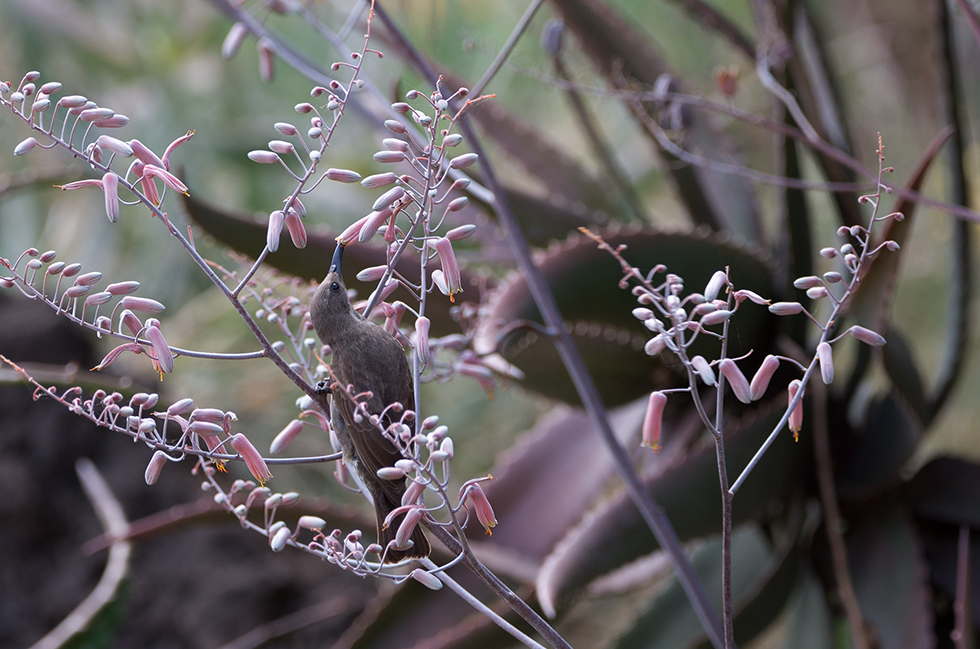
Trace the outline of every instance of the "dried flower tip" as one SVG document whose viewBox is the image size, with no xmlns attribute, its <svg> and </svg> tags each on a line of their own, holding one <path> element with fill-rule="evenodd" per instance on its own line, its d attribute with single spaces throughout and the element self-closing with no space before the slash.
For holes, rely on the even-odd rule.
<svg viewBox="0 0 980 649">
<path fill-rule="evenodd" d="M 32 137 L 28 137 L 17 145 L 14 150 L 14 155 L 19 156 L 24 155 L 34 148 L 38 143 L 36 139 Z"/>
<path fill-rule="evenodd" d="M 769 306 L 769 311 L 774 314 L 780 316 L 795 315 L 801 313 L 803 310 L 802 304 L 795 302 L 778 302 Z"/>
<path fill-rule="evenodd" d="M 467 153 L 450 159 L 449 164 L 450 168 L 457 169 L 467 168 L 477 162 L 478 158 L 478 154 L 474 153 Z"/>
<path fill-rule="evenodd" d="M 463 136 L 459 134 L 451 134 L 446 136 L 443 140 L 443 147 L 455 147 L 459 145 L 463 140 Z"/>
<path fill-rule="evenodd" d="M 231 436 L 231 445 L 243 458 L 249 471 L 252 475 L 260 484 L 264 486 L 264 482 L 272 477 L 264 460 L 248 439 L 243 434 L 239 433 Z"/>
<path fill-rule="evenodd" d="M 716 383 L 716 378 L 713 370 L 709 362 L 703 357 L 698 355 L 691 359 L 691 365 L 698 374 L 703 382 L 709 386 L 714 386 Z"/>
<path fill-rule="evenodd" d="M 642 446 L 653 449 L 654 453 L 659 453 L 661 447 L 659 443 L 662 427 L 664 410 L 667 402 L 667 396 L 658 390 L 650 394 L 648 401 L 648 405 L 644 419 L 642 429 Z"/>
<path fill-rule="evenodd" d="M 446 234 L 446 238 L 451 241 L 457 241 L 468 237 L 476 231 L 476 225 L 472 224 L 467 224 L 450 230 Z"/>
<path fill-rule="evenodd" d="M 704 293 L 705 300 L 710 302 L 716 299 L 720 293 L 721 289 L 727 285 L 728 281 L 727 273 L 719 270 L 714 273 L 705 288 Z"/>
<path fill-rule="evenodd" d="M 155 300 L 147 298 L 132 296 L 124 296 L 120 302 L 121 308 L 153 314 L 158 314 L 163 312 L 166 307 L 161 303 Z"/>
<path fill-rule="evenodd" d="M 265 150 L 254 150 L 247 154 L 248 158 L 254 162 L 262 164 L 273 164 L 281 161 L 279 157 L 275 152 Z"/>
<path fill-rule="evenodd" d="M 846 332 L 858 340 L 872 346 L 881 346 L 887 343 L 886 342 L 885 338 L 876 332 L 860 326 L 854 325 Z"/>
<path fill-rule="evenodd" d="M 280 552 L 285 549 L 286 546 L 292 535 L 288 527 L 280 527 L 272 536 L 270 542 L 270 547 L 273 552 Z"/>
<path fill-rule="evenodd" d="M 437 577 L 422 569 L 416 568 L 410 573 L 410 577 L 422 584 L 431 590 L 438 590 L 442 588 L 443 584 Z"/>
<path fill-rule="evenodd" d="M 160 450 L 154 451 L 154 453 L 150 461 L 147 466 L 144 477 L 147 484 L 151 485 L 155 484 L 159 477 L 163 468 L 167 461 L 167 454 Z"/>
<path fill-rule="evenodd" d="M 750 397 L 752 401 L 760 399 L 765 393 L 772 377 L 778 368 L 780 363 L 778 358 L 770 354 L 766 356 L 762 364 L 754 376 L 750 385 Z"/>
<path fill-rule="evenodd" d="M 803 404 L 801 398 L 791 413 L 788 420 L 789 428 L 794 434 L 794 439 L 798 440 L 798 434 L 802 428 L 803 414 Z M 801 381 L 797 379 L 791 382 L 788 389 L 788 400 L 791 405 L 802 385 Z"/>
</svg>

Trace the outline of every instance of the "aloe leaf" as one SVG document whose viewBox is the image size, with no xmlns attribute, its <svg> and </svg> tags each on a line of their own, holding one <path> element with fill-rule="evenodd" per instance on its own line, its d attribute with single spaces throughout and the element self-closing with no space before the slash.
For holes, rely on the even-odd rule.
<svg viewBox="0 0 980 649">
<path fill-rule="evenodd" d="M 932 593 L 929 583 L 929 570 L 925 560 L 923 542 L 904 506 L 896 498 L 889 498 L 863 517 L 852 519 L 846 538 L 850 568 L 855 590 L 866 625 L 870 627 L 880 649 L 924 649 L 934 647 L 936 639 L 933 630 Z"/>
<path fill-rule="evenodd" d="M 555 297 L 570 332 L 607 405 L 614 406 L 632 401 L 652 390 L 676 385 L 679 379 L 686 382 L 676 361 L 646 357 L 641 348 L 652 335 L 631 313 L 639 305 L 629 291 L 617 288 L 623 274 L 619 263 L 588 238 L 576 236 L 546 252 L 538 264 Z M 601 233 L 611 246 L 627 245 L 624 255 L 630 263 L 645 271 L 658 264 L 665 264 L 670 272 L 684 277 L 688 292 L 701 292 L 715 271 L 730 267 L 732 280 L 738 288 L 748 288 L 762 295 L 772 295 L 772 277 L 767 258 L 754 249 L 721 236 L 702 232 L 681 234 L 646 229 L 624 228 Z M 525 373 L 524 386 L 543 395 L 575 404 L 580 403 L 573 384 L 561 368 L 561 360 L 541 325 L 541 318 L 523 278 L 517 275 L 497 290 L 491 301 L 489 314 L 474 346 L 481 351 L 498 350 Z M 771 344 L 776 320 L 764 307 L 745 304 L 733 320 L 729 355 L 734 357 L 754 350 L 750 364 L 763 360 Z M 718 355 L 718 344 L 703 337 L 691 354 Z M 538 323 L 538 327 L 522 327 L 520 323 Z"/>
<path fill-rule="evenodd" d="M 980 464 L 953 457 L 938 457 L 922 467 L 904 487 L 904 492 L 912 507 L 913 514 L 918 518 L 956 525 L 968 525 L 974 528 L 980 528 L 980 501 L 975 496 L 980 493 Z"/>
<path fill-rule="evenodd" d="M 540 601 L 560 602 L 572 592 L 595 578 L 658 549 L 656 541 L 627 495 L 620 493 L 593 510 L 572 530 L 547 559 L 537 578 L 538 597 Z M 721 532 L 721 499 L 714 446 L 706 443 L 645 482 L 655 500 L 662 506 L 682 541 Z M 810 447 L 806 434 L 797 444 L 787 435 L 777 440 L 758 464 L 751 480 L 746 482 L 733 501 L 733 520 L 735 524 L 763 517 L 773 502 L 783 500 L 792 485 L 800 481 Z M 726 437 L 726 455 L 729 474 L 736 475 L 745 466 L 780 418 L 786 399 L 780 398 L 764 413 L 756 413 L 733 425 Z"/>
</svg>

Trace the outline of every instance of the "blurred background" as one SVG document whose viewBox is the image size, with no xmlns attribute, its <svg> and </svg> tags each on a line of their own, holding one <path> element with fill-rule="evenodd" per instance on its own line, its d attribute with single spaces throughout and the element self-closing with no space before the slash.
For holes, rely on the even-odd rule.
<svg viewBox="0 0 980 649">
<path fill-rule="evenodd" d="M 291 190 L 291 179 L 276 167 L 251 163 L 245 155 L 279 137 L 272 124 L 301 121 L 291 107 L 310 98 L 311 82 L 277 59 L 272 80 L 261 80 L 254 36 L 229 60 L 220 54 L 232 20 L 208 0 L 7 0 L 0 4 L 0 79 L 16 84 L 29 69 L 64 84 L 62 94 L 82 94 L 131 118 L 119 137 L 139 139 L 157 152 L 191 129 L 196 135 L 172 156 L 193 197 L 233 212 L 269 214 Z M 138 545 L 130 580 L 117 609 L 87 646 L 213 647 L 243 639 L 249 630 L 303 610 L 319 622 L 262 646 L 506 646 L 506 640 L 424 632 L 429 619 L 419 612 L 412 641 L 394 639 L 400 623 L 390 602 L 410 596 L 342 573 L 305 556 L 271 555 L 261 537 L 244 533 L 221 515 L 203 512 L 182 530 L 168 529 Z M 98 580 L 103 555 L 83 556 L 78 547 L 101 532 L 72 476 L 74 457 L 87 454 L 106 473 L 132 520 L 199 498 L 198 483 L 183 465 L 168 467 L 157 486 L 145 487 L 141 476 L 150 452 L 78 423 L 51 403 L 34 403 L 9 372 L 1 375 L 0 484 L 11 497 L 0 511 L 11 524 L 0 535 L 0 590 L 9 594 L 0 605 L 0 645 L 28 646 L 59 621 Z M 482 111 L 505 110 L 566 158 L 553 160 L 557 173 L 575 168 L 609 193 L 601 199 L 551 200 L 559 185 L 527 167 L 550 163 L 521 157 L 488 121 L 480 124 L 490 156 L 508 188 L 561 207 L 597 228 L 619 221 L 684 232 L 696 224 L 670 170 L 682 164 L 660 157 L 626 103 L 609 92 L 611 74 L 598 68 L 574 27 L 565 30 L 562 64 L 631 189 L 620 193 L 583 129 L 540 36 L 550 21 L 562 16 L 570 26 L 575 3 L 544 3 L 502 68 L 483 92 L 497 95 Z M 216 351 L 250 351 L 257 347 L 233 311 L 146 209 L 124 207 L 118 224 L 108 223 L 99 191 L 62 192 L 52 187 L 92 173 L 58 149 L 14 157 L 12 148 L 30 132 L 11 114 L 0 117 L 0 254 L 11 260 L 33 246 L 102 273 L 110 281 L 139 280 L 141 294 L 168 305 L 162 319 L 171 345 Z M 893 182 L 904 185 L 948 119 L 935 2 L 867 0 L 805 2 L 810 39 L 819 44 L 854 158 L 874 169 L 880 132 Z M 460 377 L 424 388 L 425 415 L 438 413 L 455 438 L 457 482 L 506 467 L 517 474 L 557 480 L 554 469 L 513 466 L 550 425 L 579 433 L 589 427 L 559 389 L 504 381 L 490 398 L 474 380 Z M 606 8 L 634 30 L 686 91 L 757 115 L 783 119 L 744 53 L 675 1 L 609 0 L 581 5 Z M 224 363 L 183 358 L 161 385 L 143 358 L 121 359 L 91 383 L 159 391 L 166 401 L 192 395 L 197 405 L 236 411 L 240 429 L 262 450 L 296 413 L 297 389 L 266 362 Z M 950 247 L 955 219 L 943 210 L 922 206 L 905 238 L 890 317 L 927 385 L 948 362 L 951 289 Z M 383 5 L 421 53 L 470 87 L 481 77 L 523 14 L 525 5 L 484 0 L 412 0 Z M 969 319 L 962 369 L 948 400 L 894 474 L 905 480 L 940 455 L 980 462 L 980 329 Z M 0 295 L 0 354 L 52 368 L 71 361 L 92 368 L 113 344 L 57 324 L 13 290 Z M 623 586 L 592 586 L 590 605 L 566 610 L 560 629 L 576 647 L 623 646 L 640 613 L 665 589 L 663 574 L 651 569 L 649 581 Z M 949 2 L 951 31 L 961 71 L 961 121 L 971 205 L 976 205 L 980 49 L 957 4 Z M 707 120 L 718 158 L 777 175 L 785 173 L 783 140 L 770 131 L 714 113 Z M 336 519 L 370 528 L 370 511 L 323 467 L 275 470 L 274 489 L 302 492 Z M 760 227 L 735 234 L 764 252 L 785 248 L 787 199 L 782 187 L 739 180 L 737 189 L 719 201 L 744 202 Z M 332 142 L 325 165 L 356 170 L 363 176 L 389 170 L 371 159 L 385 134 L 370 110 L 352 109 Z M 325 184 L 305 199 L 308 230 L 328 237 L 369 212 L 376 193 L 356 185 Z M 459 250 L 466 271 L 500 283 L 515 267 L 488 211 L 477 206 L 466 214 L 481 226 L 480 244 Z M 364 73 L 390 101 L 401 100 L 407 89 L 432 90 L 378 28 L 374 45 L 387 56 L 367 61 Z M 269 27 L 323 69 L 342 57 L 298 13 L 251 8 Z M 811 224 L 812 250 L 838 244 L 839 209 L 827 191 L 801 192 Z M 767 3 L 716 0 L 709 5 L 754 40 L 763 35 Z M 173 197 L 165 205 L 172 220 L 193 230 L 203 256 L 236 267 L 228 247 L 196 224 Z M 542 548 L 523 565 L 514 554 L 499 561 L 528 597 L 533 576 L 554 543 Z M 323 24 L 342 32 L 356 3 L 327 0 L 307 4 Z M 749 646 L 786 646 L 791 617 L 775 615 Z M 949 201 L 950 165 L 934 164 L 922 192 Z M 635 449 L 643 405 L 625 406 L 620 433 Z M 289 451 L 299 455 L 329 453 L 327 439 L 305 433 Z M 608 466 L 595 467 L 595 494 L 615 497 L 619 487 Z M 806 152 L 799 155 L 800 177 L 823 180 L 820 161 Z M 569 220 L 564 234 L 549 234 L 532 243 L 552 254 L 579 221 Z M 554 542 L 592 505 L 572 503 Z M 363 42 L 363 14 L 345 37 L 352 50 Z M 825 640 L 808 646 L 847 646 L 838 624 Z M 719 68 L 736 78 L 734 93 L 721 92 Z M 657 475 L 656 459 L 636 456 L 641 469 Z M 908 647 L 944 642 L 935 622 L 932 636 Z M 869 381 L 880 388 L 890 384 L 880 369 Z M 695 646 L 697 638 L 680 642 L 629 646 Z M 965 305 L 977 317 L 976 288 Z M 829 620 L 841 619 L 830 595 Z M 323 276 L 325 261 L 303 279 Z M 653 389 L 643 383 L 629 401 Z M 404 591 L 422 597 L 417 583 Z M 596 610 L 612 616 L 599 625 Z M 526 522 L 515 513 L 511 529 Z"/>
</svg>

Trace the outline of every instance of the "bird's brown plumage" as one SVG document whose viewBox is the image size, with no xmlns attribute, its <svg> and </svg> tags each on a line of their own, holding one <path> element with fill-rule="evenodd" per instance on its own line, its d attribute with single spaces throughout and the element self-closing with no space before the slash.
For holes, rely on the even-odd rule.
<svg viewBox="0 0 980 649">
<path fill-rule="evenodd" d="M 401 344 L 383 329 L 356 313 L 350 303 L 340 270 L 341 248 L 339 244 L 330 271 L 315 293 L 311 306 L 311 320 L 322 342 L 330 346 L 332 351 L 330 367 L 334 380 L 331 392 L 331 424 L 341 442 L 345 462 L 356 472 L 371 494 L 377 514 L 379 543 L 384 547 L 394 539 L 401 517 L 396 518 L 389 527 L 384 528 L 384 520 L 391 511 L 400 506 L 406 487 L 405 480 L 383 480 L 377 477 L 377 470 L 391 466 L 403 456 L 366 416 L 355 417 L 355 404 L 346 391 L 347 386 L 352 386 L 351 395 L 372 392 L 370 398 L 362 400 L 369 414 L 380 415 L 390 404 L 399 403 L 406 409 L 415 409 L 412 375 Z M 420 558 L 429 555 L 430 547 L 421 529 L 417 527 L 411 537 L 414 545 L 406 550 L 389 549 L 385 562 L 394 563 L 410 558 Z M 381 420 L 385 428 L 398 421 L 402 412 L 389 409 Z"/>
</svg>

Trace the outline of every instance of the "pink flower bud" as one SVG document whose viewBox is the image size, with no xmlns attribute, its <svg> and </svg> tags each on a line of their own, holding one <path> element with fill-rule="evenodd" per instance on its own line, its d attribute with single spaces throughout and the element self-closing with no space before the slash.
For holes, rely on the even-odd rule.
<svg viewBox="0 0 980 649">
<path fill-rule="evenodd" d="M 788 420 L 789 427 L 794 435 L 794 440 L 798 440 L 798 435 L 802 427 L 803 415 L 803 403 L 801 398 L 797 405 L 791 413 Z M 801 381 L 797 379 L 791 382 L 788 389 L 788 400 L 791 404 L 799 391 L 802 385 Z"/>
<path fill-rule="evenodd" d="M 377 470 L 376 473 L 377 477 L 382 480 L 400 480 L 405 478 L 405 473 L 401 468 L 393 467 L 383 467 Z"/>
<path fill-rule="evenodd" d="M 409 144 L 403 140 L 395 138 L 386 138 L 382 140 L 382 145 L 388 150 L 394 151 L 407 152 L 409 148 Z"/>
<path fill-rule="evenodd" d="M 468 224 L 449 230 L 446 234 L 446 238 L 450 241 L 457 241 L 468 237 L 476 231 L 476 226 L 472 224 Z"/>
<path fill-rule="evenodd" d="M 389 151 L 378 151 L 373 156 L 374 160 L 380 163 L 390 164 L 402 162 L 406 160 L 406 153 L 399 151 Z"/>
<path fill-rule="evenodd" d="M 107 108 L 88 108 L 90 109 L 83 110 L 80 115 L 80 119 L 85 122 L 91 122 L 108 119 L 114 116 L 115 112 L 111 109 Z"/>
<path fill-rule="evenodd" d="M 283 224 L 285 219 L 285 213 L 281 210 L 275 210 L 270 215 L 267 230 L 267 247 L 271 253 L 278 250 Z"/>
<path fill-rule="evenodd" d="M 366 188 L 378 188 L 387 186 L 397 181 L 398 177 L 396 173 L 390 172 L 372 175 L 361 180 L 361 185 Z"/>
<path fill-rule="evenodd" d="M 134 296 L 124 296 L 120 302 L 121 308 L 153 314 L 162 313 L 166 307 L 161 303 L 155 300 Z"/>
<path fill-rule="evenodd" d="M 441 293 L 445 295 L 449 295 L 449 290 L 445 278 L 444 273 L 440 270 L 437 269 L 432 272 L 431 277 L 435 286 L 439 289 Z"/>
<path fill-rule="evenodd" d="M 248 28 L 243 22 L 236 22 L 231 27 L 222 44 L 222 58 L 229 59 L 235 56 L 244 40 L 247 36 L 249 32 Z"/>
<path fill-rule="evenodd" d="M 214 408 L 198 408 L 193 410 L 190 416 L 190 421 L 203 421 L 218 424 L 222 423 L 225 414 L 222 410 Z"/>
<path fill-rule="evenodd" d="M 224 432 L 222 427 L 220 424 L 207 421 L 191 421 L 188 426 L 188 432 L 204 436 L 209 436 L 216 437 Z"/>
<path fill-rule="evenodd" d="M 750 385 L 750 392 L 751 400 L 758 400 L 764 395 L 772 377 L 779 366 L 779 359 L 771 354 L 766 357 L 754 376 Z"/>
<path fill-rule="evenodd" d="M 420 507 L 411 507 L 405 515 L 396 532 L 394 543 L 395 549 L 408 549 L 414 544 L 411 540 L 411 536 L 417 526 L 423 515 L 424 509 Z"/>
<path fill-rule="evenodd" d="M 722 288 L 726 286 L 728 282 L 727 274 L 723 271 L 718 270 L 714 273 L 705 288 L 704 293 L 705 300 L 709 302 L 715 300 L 718 296 Z"/>
<path fill-rule="evenodd" d="M 108 291 L 93 294 L 88 296 L 85 301 L 85 306 L 100 306 L 107 303 L 113 296 Z"/>
<path fill-rule="evenodd" d="M 291 143 L 281 140 L 271 140 L 268 144 L 270 150 L 276 153 L 285 155 L 294 153 L 295 148 Z"/>
<path fill-rule="evenodd" d="M 430 322 L 429 318 L 423 316 L 417 319 L 415 325 L 416 341 L 415 339 L 416 350 L 422 364 L 427 364 L 429 359 L 429 336 Z"/>
<path fill-rule="evenodd" d="M 249 471 L 260 484 L 264 486 L 264 482 L 273 477 L 264 460 L 248 439 L 243 434 L 239 433 L 231 436 L 231 445 L 243 458 Z"/>
<path fill-rule="evenodd" d="M 129 294 L 136 291 L 140 287 L 140 283 L 136 281 L 125 281 L 111 284 L 106 288 L 106 292 L 116 296 Z"/>
<path fill-rule="evenodd" d="M 298 527 L 300 528 L 312 530 L 322 530 L 326 525 L 326 521 L 320 517 L 309 515 L 304 515 L 299 518 L 298 523 Z"/>
<path fill-rule="evenodd" d="M 644 346 L 644 352 L 648 355 L 655 356 L 661 353 L 667 347 L 667 339 L 661 334 L 658 335 L 650 339 Z"/>
<path fill-rule="evenodd" d="M 354 183 L 361 180 L 361 175 L 356 172 L 351 170 L 331 168 L 327 170 L 326 175 L 327 179 L 338 182 L 347 183 Z"/>
<path fill-rule="evenodd" d="M 446 136 L 443 140 L 443 147 L 453 147 L 457 146 L 461 143 L 463 139 L 462 135 L 458 134 L 451 134 Z"/>
<path fill-rule="evenodd" d="M 302 421 L 294 419 L 275 437 L 270 447 L 270 453 L 277 454 L 285 450 L 289 445 L 302 430 L 304 425 Z"/>
<path fill-rule="evenodd" d="M 154 453 L 150 461 L 147 466 L 145 473 L 145 482 L 149 485 L 153 485 L 158 479 L 162 470 L 168 459 L 166 453 L 160 450 L 154 451 Z"/>
<path fill-rule="evenodd" d="M 410 577 L 422 584 L 431 590 L 438 590 L 442 588 L 443 584 L 436 576 L 424 570 L 416 568 L 410 573 Z"/>
<path fill-rule="evenodd" d="M 120 315 L 120 324 L 126 326 L 135 337 L 143 328 L 143 324 L 129 309 L 124 309 Z"/>
<path fill-rule="evenodd" d="M 38 143 L 36 139 L 32 137 L 28 137 L 17 145 L 14 150 L 14 155 L 17 156 L 24 155 L 34 148 Z"/>
<path fill-rule="evenodd" d="M 467 153 L 453 158 L 449 162 L 449 166 L 454 169 L 461 169 L 472 165 L 477 162 L 479 156 L 475 153 Z"/>
<path fill-rule="evenodd" d="M 659 453 L 661 447 L 659 443 L 662 427 L 664 410 L 667 402 L 667 397 L 663 392 L 656 391 L 650 394 L 648 402 L 648 407 L 644 419 L 642 429 L 642 446 L 650 448 L 656 453 Z"/>
<path fill-rule="evenodd" d="M 86 273 L 78 276 L 73 284 L 80 286 L 92 286 L 99 282 L 102 277 L 102 273 L 97 271 Z"/>
<path fill-rule="evenodd" d="M 454 212 L 462 210 L 468 203 L 468 197 L 464 196 L 457 198 L 453 200 L 448 204 L 446 209 L 447 213 L 450 212 Z"/>
<path fill-rule="evenodd" d="M 274 152 L 266 150 L 253 150 L 248 153 L 247 157 L 254 162 L 262 164 L 274 164 L 280 162 L 279 156 Z"/>
<path fill-rule="evenodd" d="M 88 101 L 86 97 L 78 95 L 71 95 L 63 97 L 59 102 L 59 106 L 70 109 L 83 106 Z"/>
<path fill-rule="evenodd" d="M 103 185 L 105 200 L 105 207 L 107 216 L 111 223 L 116 223 L 119 217 L 120 207 L 118 192 L 118 176 L 111 171 L 104 174 L 102 181 Z"/>
<path fill-rule="evenodd" d="M 834 375 L 834 370 L 831 345 L 828 342 L 824 341 L 817 346 L 817 355 L 820 366 L 821 374 L 823 382 L 828 385 L 832 383 Z"/>
<path fill-rule="evenodd" d="M 797 302 L 778 302 L 769 306 L 769 311 L 774 314 L 780 316 L 796 315 L 802 312 L 803 308 L 801 304 Z"/>
<path fill-rule="evenodd" d="M 711 367 L 709 362 L 701 356 L 698 355 L 691 359 L 691 365 L 698 374 L 703 382 L 708 386 L 712 386 L 716 384 L 716 378 L 713 370 Z"/>
<path fill-rule="evenodd" d="M 134 156 L 134 151 L 129 144 L 118 139 L 107 135 L 101 135 L 96 139 L 96 144 L 104 150 L 126 157 Z"/>
<path fill-rule="evenodd" d="M 796 279 L 793 284 L 797 289 L 804 290 L 824 285 L 820 277 L 812 276 L 804 276 Z"/>
<path fill-rule="evenodd" d="M 298 249 L 302 249 L 306 247 L 308 241 L 305 227 L 299 215 L 294 209 L 290 209 L 285 216 L 285 224 L 289 233 L 294 246 Z"/>
<path fill-rule="evenodd" d="M 94 125 L 100 128 L 120 128 L 126 126 L 130 121 L 127 116 L 120 114 L 114 114 L 111 118 L 95 121 Z"/>
<path fill-rule="evenodd" d="M 85 295 L 91 291 L 91 286 L 81 285 L 76 285 L 67 289 L 64 293 L 64 297 L 67 297 L 69 299 L 76 299 L 81 297 Z"/>
<path fill-rule="evenodd" d="M 732 313 L 731 311 L 718 309 L 702 317 L 700 324 L 703 326 L 712 326 L 726 321 L 731 317 Z"/>
<path fill-rule="evenodd" d="M 370 267 L 361 270 L 356 276 L 357 279 L 364 282 L 372 282 L 381 279 L 388 269 L 387 265 L 382 265 L 378 266 Z"/>
<path fill-rule="evenodd" d="M 413 505 L 418 503 L 425 490 L 425 486 L 421 483 L 411 480 L 409 483 L 408 487 L 402 497 L 401 505 Z"/>
<path fill-rule="evenodd" d="M 276 530 L 272 536 L 270 542 L 270 547 L 273 552 L 280 552 L 285 549 L 288 542 L 292 535 L 288 527 L 283 526 Z"/>
<path fill-rule="evenodd" d="M 743 373 L 734 361 L 728 357 L 720 361 L 719 366 L 720 371 L 728 381 L 737 399 L 741 402 L 747 404 L 752 402 L 750 385 Z"/>
<path fill-rule="evenodd" d="M 381 210 L 382 211 L 396 201 L 402 198 L 406 193 L 402 187 L 396 186 L 386 192 L 375 201 L 372 207 L 373 210 L 377 211 Z"/>
<path fill-rule="evenodd" d="M 258 39 L 257 50 L 259 57 L 259 64 L 260 78 L 267 83 L 271 82 L 274 76 L 274 45 L 269 39 L 264 36 Z"/>
<path fill-rule="evenodd" d="M 881 346 L 887 343 L 886 342 L 885 338 L 879 334 L 869 329 L 855 325 L 850 328 L 847 333 L 858 340 L 872 346 Z"/>
<path fill-rule="evenodd" d="M 813 287 L 806 290 L 806 294 L 809 298 L 814 300 L 821 299 L 827 297 L 828 293 L 826 287 L 822 286 Z"/>
</svg>

